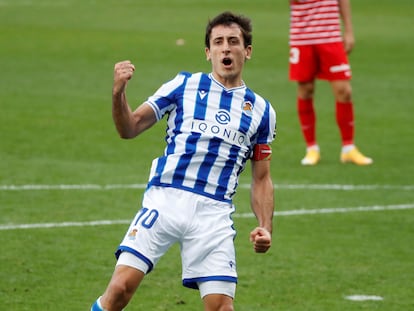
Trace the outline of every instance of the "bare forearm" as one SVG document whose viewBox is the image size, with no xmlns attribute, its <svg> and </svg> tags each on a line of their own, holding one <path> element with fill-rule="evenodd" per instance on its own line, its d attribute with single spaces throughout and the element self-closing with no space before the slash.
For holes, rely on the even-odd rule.
<svg viewBox="0 0 414 311">
<path fill-rule="evenodd" d="M 134 137 L 134 132 L 133 130 L 134 126 L 133 115 L 131 110 L 127 102 L 126 96 L 124 90 L 120 92 L 114 89 L 112 96 L 112 115 L 114 123 L 119 134 L 123 138 L 130 138 Z"/>
<path fill-rule="evenodd" d="M 253 178 L 251 192 L 251 205 L 252 209 L 255 214 L 259 225 L 250 232 L 250 240 L 253 244 L 255 252 L 260 253 L 264 253 L 268 251 L 272 244 L 273 216 L 274 209 L 273 184 L 269 174 L 269 164 L 263 164 L 264 161 L 258 161 L 262 164 L 253 164 L 253 167 L 257 168 L 253 170 Z"/>
<path fill-rule="evenodd" d="M 339 0 L 339 6 L 342 20 L 344 28 L 344 32 L 343 36 L 344 46 L 346 53 L 351 53 L 353 49 L 355 44 L 355 40 L 354 36 L 352 23 L 351 16 L 350 0 Z"/>
<path fill-rule="evenodd" d="M 344 27 L 345 32 L 351 34 L 353 33 L 352 19 L 351 14 L 351 7 L 350 0 L 339 0 L 339 6 L 340 12 Z"/>
<path fill-rule="evenodd" d="M 252 183 L 251 194 L 251 207 L 257 218 L 260 226 L 272 233 L 273 225 L 274 201 L 274 193 L 273 184 L 270 177 L 258 182 Z"/>
</svg>

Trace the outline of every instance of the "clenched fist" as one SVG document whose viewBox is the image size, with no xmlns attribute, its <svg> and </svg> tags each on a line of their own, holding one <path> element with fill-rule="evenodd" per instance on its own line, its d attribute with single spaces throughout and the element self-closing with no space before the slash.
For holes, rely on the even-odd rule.
<svg viewBox="0 0 414 311">
<path fill-rule="evenodd" d="M 115 64 L 114 69 L 114 79 L 113 92 L 116 93 L 122 92 L 125 88 L 127 83 L 132 77 L 135 70 L 135 66 L 128 60 L 124 61 L 122 61 Z"/>
<path fill-rule="evenodd" d="M 250 234 L 250 240 L 253 244 L 255 252 L 260 253 L 265 253 L 271 246 L 271 235 L 269 231 L 264 228 L 260 227 L 256 227 Z"/>
</svg>

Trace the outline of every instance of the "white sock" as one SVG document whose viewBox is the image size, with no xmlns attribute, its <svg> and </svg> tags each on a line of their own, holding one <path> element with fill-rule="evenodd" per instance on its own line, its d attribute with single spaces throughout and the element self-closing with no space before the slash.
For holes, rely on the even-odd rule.
<svg viewBox="0 0 414 311">
<path fill-rule="evenodd" d="M 314 150 L 319 152 L 320 150 L 319 146 L 316 144 L 308 147 L 307 148 L 306 150 L 309 151 Z"/>
<path fill-rule="evenodd" d="M 346 153 L 350 151 L 355 148 L 355 145 L 351 144 L 347 145 L 342 146 L 342 153 Z"/>
<path fill-rule="evenodd" d="M 103 309 L 101 305 L 100 300 L 102 296 L 100 296 L 95 302 L 91 309 L 91 311 L 107 311 Z"/>
</svg>

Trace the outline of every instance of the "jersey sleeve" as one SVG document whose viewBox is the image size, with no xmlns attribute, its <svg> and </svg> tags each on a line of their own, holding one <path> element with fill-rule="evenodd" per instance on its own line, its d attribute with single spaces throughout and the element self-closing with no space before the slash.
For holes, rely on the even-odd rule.
<svg viewBox="0 0 414 311">
<path fill-rule="evenodd" d="M 154 111 L 157 119 L 158 120 L 162 119 L 165 114 L 174 109 L 177 102 L 177 97 L 183 87 L 185 81 L 189 74 L 182 72 L 177 74 L 173 79 L 165 83 L 151 96 L 145 102 L 150 105 Z"/>
<path fill-rule="evenodd" d="M 276 136 L 276 113 L 275 111 L 269 102 L 265 102 L 267 103 L 264 115 L 263 116 L 259 127 L 258 134 L 256 141 L 256 144 L 271 144 L 275 138 Z"/>
<path fill-rule="evenodd" d="M 276 136 L 276 113 L 270 103 L 266 102 L 267 106 L 260 125 L 259 127 L 258 134 L 256 141 L 253 146 L 251 157 L 251 159 L 255 161 L 270 160 L 272 153 L 271 143 L 272 143 Z"/>
</svg>

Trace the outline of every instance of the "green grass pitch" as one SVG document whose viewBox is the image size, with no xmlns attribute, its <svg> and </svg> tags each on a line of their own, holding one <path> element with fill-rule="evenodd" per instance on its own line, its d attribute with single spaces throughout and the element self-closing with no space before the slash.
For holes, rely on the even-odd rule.
<svg viewBox="0 0 414 311">
<path fill-rule="evenodd" d="M 318 167 L 301 167 L 299 163 L 305 149 L 296 116 L 295 85 L 288 81 L 288 1 L 150 0 L 0 0 L 0 309 L 17 311 L 32 310 L 87 310 L 104 289 L 111 275 L 115 261 L 113 253 L 139 206 L 149 171 L 150 161 L 163 151 L 164 126 L 163 122 L 137 139 L 126 141 L 118 138 L 111 118 L 111 91 L 113 66 L 116 61 L 130 59 L 136 66 L 136 72 L 127 90 L 131 106 L 136 106 L 179 71 L 210 71 L 210 64 L 205 60 L 203 41 L 206 19 L 228 9 L 248 15 L 253 19 L 253 59 L 246 64 L 244 79 L 250 87 L 270 100 L 278 114 L 278 136 L 273 146 L 272 172 L 275 185 L 276 207 L 274 242 L 267 255 L 254 254 L 247 235 L 256 224 L 252 217 L 244 217 L 249 211 L 249 168 L 244 173 L 235 199 L 239 282 L 235 303 L 237 311 L 414 310 L 414 183 L 413 146 L 414 84 L 412 0 L 376 0 L 352 1 L 356 46 L 351 56 L 356 122 L 356 142 L 362 151 L 375 160 L 371 168 L 339 164 L 339 134 L 335 124 L 333 99 L 328 84 L 319 82 L 317 91 L 318 135 L 323 157 Z M 146 280 L 126 310 L 202 310 L 198 292 L 181 287 L 181 270 L 178 247 L 173 247 Z M 353 295 L 379 296 L 382 300 L 353 301 L 346 298 Z M 109 225 L 86 225 L 101 220 L 120 221 Z M 22 228 L 24 224 L 40 224 L 31 228 Z M 176 45 L 177 39 L 184 39 L 184 45 Z"/>
</svg>

